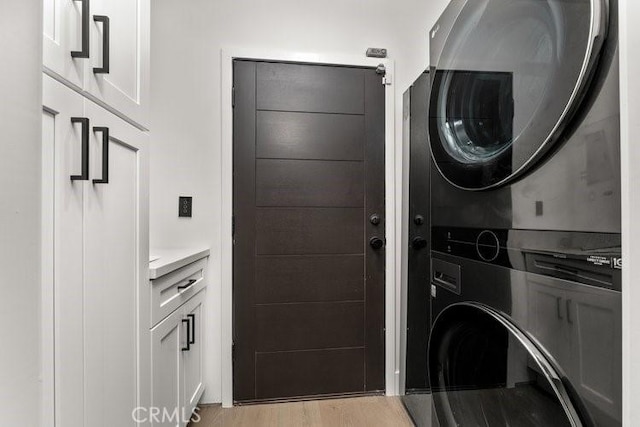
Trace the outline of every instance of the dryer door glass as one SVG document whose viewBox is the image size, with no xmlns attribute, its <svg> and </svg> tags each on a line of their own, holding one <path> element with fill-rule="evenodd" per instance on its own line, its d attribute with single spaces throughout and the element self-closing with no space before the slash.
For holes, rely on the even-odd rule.
<svg viewBox="0 0 640 427">
<path fill-rule="evenodd" d="M 452 305 L 441 313 L 434 324 L 430 341 L 428 366 L 433 396 L 434 413 L 441 427 L 454 426 L 517 426 L 521 427 L 554 426 L 580 426 L 582 422 L 573 404 L 562 378 L 536 346 L 521 332 L 501 315 L 483 306 L 470 304 Z"/>
<path fill-rule="evenodd" d="M 442 47 L 433 75 L 429 117 L 429 129 L 433 155 L 440 170 L 447 180 L 461 188 L 475 190 L 499 186 L 522 174 L 560 138 L 565 127 L 579 107 L 597 66 L 597 60 L 607 28 L 607 9 L 605 0 L 476 0 L 465 2 L 448 33 L 433 30 L 432 38 L 446 38 Z"/>
</svg>

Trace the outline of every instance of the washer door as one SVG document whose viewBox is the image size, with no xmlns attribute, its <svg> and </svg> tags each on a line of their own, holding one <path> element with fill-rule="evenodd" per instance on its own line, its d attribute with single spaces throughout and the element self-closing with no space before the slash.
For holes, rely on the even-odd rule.
<svg viewBox="0 0 640 427">
<path fill-rule="evenodd" d="M 472 0 L 464 3 L 444 43 L 433 73 L 429 117 L 429 130 L 432 152 L 438 169 L 449 182 L 462 189 L 479 190 L 501 186 L 518 177 L 542 157 L 559 137 L 581 103 L 598 64 L 598 60 L 608 27 L 608 0 Z M 432 37 L 444 37 L 433 30 Z"/>
<path fill-rule="evenodd" d="M 439 315 L 433 326 L 428 353 L 428 365 L 433 397 L 434 415 L 441 427 L 454 426 L 484 426 L 488 427 L 507 426 L 529 427 L 582 426 L 583 422 L 569 396 L 565 383 L 542 352 L 516 327 L 500 314 L 482 305 L 464 303 L 450 306 Z"/>
</svg>

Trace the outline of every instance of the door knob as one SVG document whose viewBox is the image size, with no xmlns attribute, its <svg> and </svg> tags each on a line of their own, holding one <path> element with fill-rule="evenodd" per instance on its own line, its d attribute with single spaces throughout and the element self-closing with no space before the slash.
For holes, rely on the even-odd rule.
<svg viewBox="0 0 640 427">
<path fill-rule="evenodd" d="M 413 249 L 418 250 L 425 248 L 427 245 L 427 240 L 422 237 L 418 236 L 412 240 L 412 245 Z"/>
<path fill-rule="evenodd" d="M 384 245 L 384 241 L 378 237 L 372 237 L 369 242 L 370 246 L 375 250 L 377 250 L 381 249 Z"/>
</svg>

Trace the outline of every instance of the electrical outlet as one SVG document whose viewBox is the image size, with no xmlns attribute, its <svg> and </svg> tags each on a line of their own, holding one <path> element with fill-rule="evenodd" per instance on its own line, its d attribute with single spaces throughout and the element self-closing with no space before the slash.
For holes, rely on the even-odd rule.
<svg viewBox="0 0 640 427">
<path fill-rule="evenodd" d="M 179 197 L 179 217 L 192 217 L 192 197 L 188 196 L 183 196 Z"/>
</svg>

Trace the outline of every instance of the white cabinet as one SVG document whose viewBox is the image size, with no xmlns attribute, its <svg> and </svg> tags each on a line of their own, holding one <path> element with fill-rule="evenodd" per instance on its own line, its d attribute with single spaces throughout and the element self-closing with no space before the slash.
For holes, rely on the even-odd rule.
<svg viewBox="0 0 640 427">
<path fill-rule="evenodd" d="M 191 334 L 192 334 L 188 351 L 182 352 L 183 370 L 183 382 L 182 405 L 185 413 L 190 414 L 194 411 L 204 391 L 203 376 L 203 338 L 204 300 L 205 292 L 202 292 L 185 304 L 184 308 L 184 312 L 187 318 L 191 323 Z"/>
<path fill-rule="evenodd" d="M 46 72 L 55 78 L 64 82 L 114 113 L 144 129 L 148 129 L 150 45 L 150 0 L 44 0 L 43 39 L 43 61 Z"/>
<path fill-rule="evenodd" d="M 148 170 L 147 135 L 49 77 L 43 76 L 43 144 L 45 153 L 52 153 L 44 162 L 53 164 L 44 171 L 52 171 L 52 176 L 42 179 L 52 188 L 54 257 L 53 270 L 54 361 L 55 425 L 67 427 L 96 426 L 133 426 L 145 424 L 135 422 L 132 414 L 136 407 L 148 407 L 150 403 L 150 345 L 148 325 L 150 298 L 148 283 Z"/>
<path fill-rule="evenodd" d="M 84 81 L 84 72 L 88 55 L 89 39 L 85 36 L 84 41 L 85 45 L 83 50 L 83 36 L 82 31 L 90 16 L 90 11 L 87 6 L 90 2 L 67 0 L 44 0 L 43 17 L 43 60 L 45 68 L 51 73 L 64 80 L 79 89 L 83 89 Z"/>
<path fill-rule="evenodd" d="M 176 409 L 181 407 L 182 386 L 181 382 L 182 350 L 183 343 L 186 339 L 186 331 L 182 321 L 185 320 L 181 311 L 176 311 L 157 326 L 151 331 L 152 349 L 152 406 L 165 411 L 173 416 L 154 420 L 153 426 L 174 427 L 180 425 L 181 421 L 173 415 Z M 177 415 L 181 417 L 182 413 Z"/>
<path fill-rule="evenodd" d="M 150 51 L 150 0 L 91 0 L 92 17 L 106 17 L 107 21 L 91 21 L 91 39 L 92 55 L 87 64 L 89 68 L 85 72 L 85 89 L 88 94 L 134 121 L 148 128 L 149 73 Z M 109 27 L 109 47 L 105 50 L 105 27 Z M 107 57 L 109 61 L 109 72 L 101 71 Z"/>
<path fill-rule="evenodd" d="M 171 314 L 151 330 L 152 352 L 152 407 L 160 414 L 152 422 L 153 426 L 172 427 L 186 426 L 204 390 L 203 381 L 203 323 L 205 295 L 206 289 L 200 292 Z"/>
<path fill-rule="evenodd" d="M 56 338 L 53 347 L 56 354 L 43 355 L 55 359 L 51 365 L 55 370 L 51 378 L 55 378 L 55 400 L 55 412 L 56 426 L 82 426 L 84 420 L 82 412 L 84 379 L 82 370 L 85 330 L 83 326 L 83 304 L 84 282 L 83 269 L 84 213 L 85 185 L 77 181 L 71 181 L 70 176 L 81 172 L 81 131 L 78 125 L 71 122 L 72 118 L 84 117 L 84 97 L 46 77 L 44 81 L 43 139 L 42 143 L 45 154 L 43 161 L 43 182 L 45 195 L 53 193 L 53 197 L 47 197 L 51 205 L 42 206 L 54 218 L 46 220 L 52 227 L 53 242 L 52 289 L 48 293 L 56 299 L 46 303 L 53 308 L 51 323 L 54 329 L 46 334 Z"/>
<path fill-rule="evenodd" d="M 208 261 L 207 257 L 184 266 L 159 277 L 152 281 L 152 285 L 151 328 L 172 312 L 182 305 L 206 286 L 205 275 L 205 269 Z"/>
</svg>

